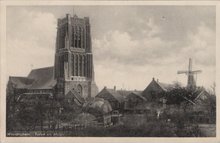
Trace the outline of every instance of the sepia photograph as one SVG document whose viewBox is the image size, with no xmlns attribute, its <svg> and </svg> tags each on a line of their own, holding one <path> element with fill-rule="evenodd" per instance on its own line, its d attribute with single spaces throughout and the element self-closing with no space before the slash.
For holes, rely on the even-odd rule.
<svg viewBox="0 0 220 143">
<path fill-rule="evenodd" d="M 216 137 L 216 110 L 217 106 L 216 101 L 216 5 L 78 5 L 74 5 L 8 5 L 6 9 L 5 73 L 5 117 L 5 134 L 7 138 L 22 137 L 112 137 L 116 138 L 127 137 L 142 137 L 146 138 L 153 137 L 176 137 L 181 138 Z"/>
</svg>

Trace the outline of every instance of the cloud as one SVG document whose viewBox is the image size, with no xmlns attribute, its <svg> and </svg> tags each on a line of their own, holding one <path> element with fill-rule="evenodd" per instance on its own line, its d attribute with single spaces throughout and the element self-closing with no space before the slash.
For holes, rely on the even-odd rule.
<svg viewBox="0 0 220 143">
<path fill-rule="evenodd" d="M 93 45 L 95 65 L 97 77 L 97 81 L 99 85 L 106 85 L 113 86 L 114 84 L 120 87 L 125 83 L 127 88 L 135 87 L 139 89 L 144 89 L 152 78 L 153 77 L 160 78 L 164 82 L 169 82 L 177 80 L 186 84 L 186 76 L 177 75 L 177 71 L 183 69 L 187 70 L 189 57 L 193 58 L 193 68 L 198 68 L 203 70 L 203 74 L 199 75 L 198 85 L 209 86 L 215 79 L 215 69 L 215 58 L 215 32 L 202 22 L 194 32 L 190 31 L 189 30 L 185 41 L 170 41 L 161 39 L 158 35 L 162 32 L 158 24 L 154 23 L 152 19 L 146 19 L 146 30 L 144 38 L 136 39 L 131 37 L 133 36 L 125 31 L 117 31 L 119 30 L 104 32 L 102 39 L 93 39 Z M 111 75 L 111 80 L 102 81 L 107 77 Z M 180 45 L 185 42 L 187 46 Z M 213 75 L 208 78 L 207 80 L 207 75 Z M 210 69 L 205 66 L 212 66 Z M 140 22 L 144 24 L 144 21 Z"/>
<path fill-rule="evenodd" d="M 144 35 L 148 36 L 146 37 L 151 37 L 156 35 L 160 33 L 161 31 L 160 27 L 157 25 L 155 23 L 153 18 L 149 18 L 145 23 L 143 19 L 142 22 L 145 24 L 144 27 L 147 28 L 142 30 Z"/>
<path fill-rule="evenodd" d="M 166 41 L 162 40 L 160 37 L 156 36 L 160 33 L 159 26 L 154 23 L 152 18 L 145 20 L 145 22 L 141 20 L 141 23 L 145 23 L 144 34 L 145 34 L 144 38 L 140 39 L 136 39 L 132 38 L 132 35 L 125 31 L 119 31 L 117 30 L 113 31 L 109 31 L 103 35 L 104 36 L 100 39 L 93 39 L 93 46 L 95 58 L 99 64 L 100 63 L 107 61 L 105 60 L 110 60 L 113 62 L 117 62 L 121 64 L 125 64 L 129 66 L 142 66 L 151 63 L 155 63 L 160 64 L 161 57 L 162 58 L 168 57 L 171 54 L 170 49 L 175 43 L 176 42 Z"/>
<path fill-rule="evenodd" d="M 161 77 L 168 76 L 164 74 L 170 73 L 170 70 L 164 71 L 163 70 L 167 65 L 170 61 L 169 58 L 173 53 L 170 51 L 176 52 L 176 49 L 172 50 L 175 44 L 175 41 L 164 41 L 158 36 L 161 31 L 160 27 L 156 24 L 152 18 L 142 20 L 138 22 L 145 24 L 144 29 L 142 38 L 137 39 L 132 37 L 131 33 L 124 31 L 114 30 L 116 31 L 110 31 L 103 33 L 103 37 L 99 39 L 93 39 L 93 45 L 94 59 L 96 75 L 96 80 L 100 88 L 103 85 L 111 86 L 115 85 L 119 87 L 130 89 L 135 88 L 140 89 L 144 89 L 151 80 L 153 76 Z M 111 80 L 109 80 L 108 76 L 111 76 Z M 173 70 L 174 74 L 177 71 Z"/>
<path fill-rule="evenodd" d="M 195 32 L 188 32 L 187 38 L 188 38 L 186 42 L 188 43 L 186 47 L 182 47 L 182 51 L 179 54 L 183 55 L 184 58 L 189 57 L 193 58 L 196 63 L 202 66 L 209 66 L 215 67 L 215 46 L 216 48 L 215 41 L 215 31 L 203 23 L 201 23 L 198 27 Z"/>
<path fill-rule="evenodd" d="M 186 84 L 186 75 L 176 75 L 177 70 L 182 70 L 187 69 L 189 56 L 193 58 L 193 69 L 202 69 L 203 73 L 198 76 L 198 84 L 208 86 L 215 80 L 215 29 L 213 25 L 215 22 L 215 12 L 212 7 L 206 8 L 197 7 L 196 13 L 194 7 L 183 8 L 177 7 L 161 7 L 155 6 L 139 7 L 130 6 L 96 7 L 79 7 L 75 9 L 80 16 L 89 16 L 91 21 L 92 39 L 96 80 L 100 89 L 105 85 L 109 87 L 115 86 L 143 90 L 152 79 L 152 77 L 158 78 L 163 82 L 170 83 L 176 79 Z M 56 26 L 57 18 L 65 15 L 67 11 L 67 7 L 22 7 L 7 7 L 7 53 L 8 75 L 26 76 L 30 71 L 30 65 L 33 64 L 35 68 L 53 65 L 54 61 L 55 44 L 56 36 Z M 162 16 L 165 16 L 166 20 L 162 20 Z M 72 11 L 72 7 L 69 7 L 69 11 Z M 110 16 L 113 12 L 114 16 Z M 205 11 L 201 10 L 205 8 Z"/>
<path fill-rule="evenodd" d="M 54 54 L 55 48 L 56 24 L 56 18 L 50 13 L 42 12 L 38 12 L 28 11 L 24 9 L 16 11 L 16 16 L 13 16 L 15 11 L 8 11 L 7 28 L 7 54 L 8 74 L 11 75 L 27 75 L 30 70 L 30 65 L 32 65 L 36 68 L 53 65 Z"/>
<path fill-rule="evenodd" d="M 94 39 L 93 44 L 95 46 L 93 46 L 95 58 L 100 61 L 106 60 L 110 60 L 122 62 L 127 62 L 126 60 L 132 56 L 137 49 L 136 48 L 138 45 L 137 41 L 133 41 L 128 33 L 124 32 L 114 31 L 108 31 L 103 37 L 103 39 Z"/>
</svg>

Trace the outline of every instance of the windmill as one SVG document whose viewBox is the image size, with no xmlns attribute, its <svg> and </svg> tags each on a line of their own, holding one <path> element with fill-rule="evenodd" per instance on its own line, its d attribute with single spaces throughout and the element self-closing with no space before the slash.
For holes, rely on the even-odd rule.
<svg viewBox="0 0 220 143">
<path fill-rule="evenodd" d="M 198 75 L 196 74 L 203 72 L 200 70 L 194 70 L 193 72 L 192 67 L 192 60 L 193 59 L 189 58 L 189 64 L 188 71 L 178 71 L 177 74 L 186 74 L 188 76 L 187 87 L 188 88 L 193 89 L 191 88 L 196 88 L 196 82 L 194 78 L 194 74 Z"/>
</svg>

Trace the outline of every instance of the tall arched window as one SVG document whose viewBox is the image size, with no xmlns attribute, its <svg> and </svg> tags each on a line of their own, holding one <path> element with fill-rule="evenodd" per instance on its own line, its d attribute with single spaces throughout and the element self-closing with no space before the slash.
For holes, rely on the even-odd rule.
<svg viewBox="0 0 220 143">
<path fill-rule="evenodd" d="M 75 25 L 74 30 L 74 47 L 77 47 L 77 37 L 78 39 L 77 34 L 77 27 Z"/>
<path fill-rule="evenodd" d="M 74 58 L 74 54 L 73 53 L 71 57 L 72 65 L 72 74 L 74 77 L 74 73 L 75 69 L 74 70 L 75 67 L 74 62 L 75 62 Z"/>
<path fill-rule="evenodd" d="M 76 61 L 75 64 L 76 62 L 75 68 L 76 66 L 76 76 L 78 76 L 78 55 L 76 55 Z"/>
<path fill-rule="evenodd" d="M 78 32 L 78 37 L 79 35 L 78 41 L 79 39 L 78 43 L 79 41 L 79 48 L 81 48 L 81 27 L 79 27 Z"/>
<path fill-rule="evenodd" d="M 79 76 L 82 76 L 82 55 L 79 55 Z"/>
<path fill-rule="evenodd" d="M 76 27 L 72 26 L 72 41 L 71 46 L 74 47 L 75 47 L 75 28 Z"/>
<path fill-rule="evenodd" d="M 82 27 L 81 32 L 81 48 L 84 48 L 84 29 Z"/>
</svg>

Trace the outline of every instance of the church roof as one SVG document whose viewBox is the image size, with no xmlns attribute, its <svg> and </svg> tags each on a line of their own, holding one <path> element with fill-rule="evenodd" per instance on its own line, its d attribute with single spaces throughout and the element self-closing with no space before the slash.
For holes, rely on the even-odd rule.
<svg viewBox="0 0 220 143">
<path fill-rule="evenodd" d="M 11 76 L 10 75 L 9 80 L 14 86 L 15 84 L 15 88 L 25 89 L 26 88 L 31 85 L 34 80 L 33 79 L 29 79 L 26 77 L 15 77 Z"/>
<path fill-rule="evenodd" d="M 32 85 L 29 87 L 32 89 L 49 89 L 54 87 L 56 83 L 56 80 L 54 78 L 54 67 L 44 67 L 46 68 L 41 68 L 32 70 L 28 76 L 29 79 L 34 79 L 34 81 Z"/>
<path fill-rule="evenodd" d="M 15 88 L 26 89 L 50 89 L 54 87 L 56 83 L 56 80 L 54 79 L 53 72 L 54 67 L 44 67 L 46 68 L 33 69 L 27 77 L 15 77 L 11 76 L 9 79 L 10 82 L 15 85 Z"/>
</svg>

